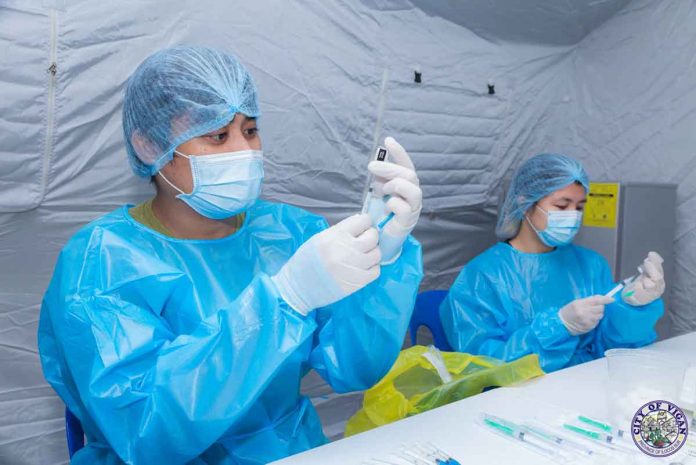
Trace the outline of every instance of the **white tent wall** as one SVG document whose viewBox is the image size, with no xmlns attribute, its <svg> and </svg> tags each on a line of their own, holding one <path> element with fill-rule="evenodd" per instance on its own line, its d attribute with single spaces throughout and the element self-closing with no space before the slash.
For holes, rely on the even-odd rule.
<svg viewBox="0 0 696 465">
<path fill-rule="evenodd" d="M 590 100 L 594 89 L 582 85 L 581 75 L 613 71 L 592 33 L 587 43 L 576 43 L 627 2 L 578 1 L 547 11 L 542 7 L 559 2 L 530 0 L 530 5 L 546 14 L 522 28 L 518 10 L 499 16 L 485 28 L 466 23 L 471 15 L 450 16 L 443 2 L 433 2 L 430 9 L 405 0 L 223 2 L 208 0 L 95 2 L 63 0 L 37 2 L 0 0 L 0 307 L 0 464 L 67 464 L 61 404 L 43 379 L 35 345 L 40 302 L 60 247 L 81 225 L 124 203 L 136 203 L 153 194 L 149 185 L 130 174 L 123 148 L 120 119 L 123 84 L 138 63 L 155 50 L 179 43 L 209 45 L 235 52 L 249 67 L 259 87 L 263 114 L 260 124 L 267 159 L 264 197 L 297 205 L 326 216 L 332 223 L 359 210 L 367 159 L 375 136 L 394 135 L 411 152 L 422 179 L 425 195 L 424 214 L 415 234 L 423 243 L 427 273 L 424 288 L 446 288 L 466 261 L 492 243 L 496 208 L 504 177 L 525 157 L 540 149 L 564 150 L 564 135 L 579 137 L 569 116 L 579 110 L 576 94 Z M 608 140 L 616 134 L 594 113 L 579 120 Z M 593 175 L 605 174 L 588 148 L 571 154 L 585 157 Z M 682 282 L 673 302 L 687 302 L 690 289 Z M 624 15 L 646 15 L 644 10 L 634 8 L 615 20 L 627 32 Z M 638 175 L 643 168 L 626 161 L 622 168 Z M 548 31 L 543 26 L 554 19 L 565 26 Z M 487 95 L 487 80 L 495 81 L 496 95 Z M 422 71 L 423 83 L 414 83 L 414 67 Z M 610 112 L 611 108 L 596 102 L 596 112 Z M 681 240 L 685 246 L 689 236 L 683 223 Z M 609 22 L 599 30 L 611 37 Z M 467 2 L 490 7 L 499 2 Z M 54 61 L 56 74 L 46 71 Z M 589 70 L 578 70 L 582 59 Z M 681 199 L 690 197 L 682 186 Z M 646 31 L 635 28 L 636 38 Z M 500 31 L 514 31 L 508 38 Z"/>
<path fill-rule="evenodd" d="M 678 183 L 677 230 L 674 246 L 675 259 L 669 313 L 672 335 L 696 330 L 696 312 L 693 306 L 696 296 L 696 50 L 696 2 L 689 0 L 651 1 L 635 1 L 594 31 L 566 56 L 562 68 L 562 78 L 550 83 L 548 91 L 553 104 L 548 106 L 534 133 L 534 137 L 519 146 L 521 154 L 525 156 L 541 151 L 555 150 L 581 159 L 592 179 L 598 181 Z"/>
</svg>

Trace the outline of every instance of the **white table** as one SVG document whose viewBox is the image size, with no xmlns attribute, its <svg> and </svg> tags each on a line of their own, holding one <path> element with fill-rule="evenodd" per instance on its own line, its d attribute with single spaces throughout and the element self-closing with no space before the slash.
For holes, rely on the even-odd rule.
<svg viewBox="0 0 696 465">
<path fill-rule="evenodd" d="M 551 464 L 555 463 L 537 454 L 482 428 L 475 423 L 481 412 L 507 415 L 511 418 L 527 418 L 534 414 L 534 402 L 555 404 L 597 418 L 605 418 L 607 406 L 606 392 L 607 376 L 606 359 L 600 359 L 553 373 L 516 386 L 496 389 L 351 437 L 275 462 L 278 465 L 324 465 L 328 463 L 353 464 L 357 465 L 372 458 L 386 458 L 404 443 L 431 441 L 466 465 L 479 464 Z M 667 354 L 675 359 L 696 362 L 696 332 L 652 344 L 649 349 Z"/>
</svg>

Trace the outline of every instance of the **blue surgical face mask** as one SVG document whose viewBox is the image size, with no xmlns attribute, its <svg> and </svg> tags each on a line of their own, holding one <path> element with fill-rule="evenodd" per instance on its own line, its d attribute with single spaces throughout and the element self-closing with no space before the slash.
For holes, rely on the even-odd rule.
<svg viewBox="0 0 696 465">
<path fill-rule="evenodd" d="M 180 193 L 177 197 L 188 204 L 194 210 L 203 216 L 217 220 L 231 217 L 246 210 L 255 203 L 259 196 L 262 182 L 264 176 L 262 151 L 254 150 L 247 150 L 206 155 L 191 156 L 174 151 L 179 155 L 188 159 L 190 163 L 193 182 L 193 189 L 191 193 L 187 194 L 174 185 L 159 172 L 158 174 L 170 185 Z"/>
<path fill-rule="evenodd" d="M 546 211 L 538 206 L 536 207 L 547 215 L 547 226 L 543 231 L 539 231 L 533 224 L 527 215 L 525 215 L 527 221 L 542 242 L 549 247 L 556 247 L 566 245 L 571 243 L 580 228 L 582 220 L 582 212 L 577 210 L 569 211 Z"/>
</svg>

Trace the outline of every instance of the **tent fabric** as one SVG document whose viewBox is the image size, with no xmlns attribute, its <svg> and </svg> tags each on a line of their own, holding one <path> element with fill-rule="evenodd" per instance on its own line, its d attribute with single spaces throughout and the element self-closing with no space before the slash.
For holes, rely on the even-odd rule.
<svg viewBox="0 0 696 465">
<path fill-rule="evenodd" d="M 464 264 L 495 241 L 493 232 L 499 200 L 512 171 L 526 158 L 541 151 L 554 151 L 580 158 L 593 180 L 678 182 L 678 232 L 675 238 L 676 268 L 670 312 L 674 334 L 696 329 L 696 312 L 689 303 L 696 299 L 696 166 L 694 130 L 696 123 L 696 1 L 608 0 L 531 0 L 523 10 L 501 0 L 454 2 L 439 0 L 282 1 L 266 0 L 236 4 L 207 0 L 92 2 L 85 0 L 0 0 L 0 353 L 0 464 L 67 464 L 61 403 L 42 378 L 36 347 L 38 309 L 60 248 L 81 225 L 123 204 L 140 202 L 153 194 L 150 184 L 131 175 L 123 145 L 120 113 L 125 81 L 138 64 L 155 50 L 181 43 L 223 48 L 239 56 L 251 72 L 259 89 L 262 117 L 259 123 L 266 156 L 264 198 L 296 205 L 322 215 L 333 223 L 359 210 L 369 156 L 376 139 L 392 134 L 411 152 L 423 185 L 425 207 L 414 236 L 423 244 L 426 275 L 423 288 L 447 288 Z M 414 82 L 416 69 L 422 73 L 422 83 Z M 495 94 L 488 94 L 488 81 L 494 84 Z"/>
</svg>

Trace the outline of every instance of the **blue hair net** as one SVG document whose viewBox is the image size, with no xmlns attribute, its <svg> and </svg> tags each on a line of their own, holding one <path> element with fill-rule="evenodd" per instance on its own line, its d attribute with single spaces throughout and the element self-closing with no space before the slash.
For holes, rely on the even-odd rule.
<svg viewBox="0 0 696 465">
<path fill-rule="evenodd" d="M 140 64 L 127 83 L 123 108 L 123 129 L 129 160 L 134 172 L 140 177 L 148 177 L 153 175 L 172 159 L 174 149 L 183 142 L 202 135 L 226 125 L 238 112 L 250 117 L 259 116 L 256 88 L 250 75 L 244 66 L 232 55 L 208 48 L 183 46 L 158 51 Z"/>
<path fill-rule="evenodd" d="M 576 182 L 582 185 L 587 193 L 589 189 L 589 182 L 587 174 L 579 162 L 567 156 L 556 154 L 539 154 L 527 160 L 519 167 L 514 176 L 498 218 L 496 234 L 500 240 L 505 240 L 515 237 L 519 231 L 520 223 L 526 211 L 537 202 L 548 195 L 569 185 Z"/>
</svg>

